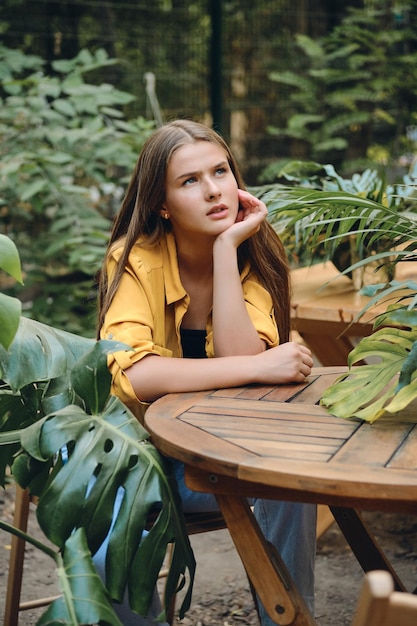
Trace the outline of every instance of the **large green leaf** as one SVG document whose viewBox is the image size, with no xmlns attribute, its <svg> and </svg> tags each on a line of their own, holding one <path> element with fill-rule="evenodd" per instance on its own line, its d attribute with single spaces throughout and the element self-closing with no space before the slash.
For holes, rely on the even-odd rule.
<svg viewBox="0 0 417 626">
<path fill-rule="evenodd" d="M 7 350 L 10 346 L 18 329 L 21 312 L 21 305 L 20 301 L 5 294 L 0 293 L 0 344 Z M 5 235 L 0 234 L 0 269 L 6 272 L 16 280 L 21 283 L 23 282 L 22 277 L 19 253 L 13 241 Z"/>
<path fill-rule="evenodd" d="M 151 602 L 158 574 L 169 543 L 174 542 L 177 557 L 170 571 L 171 588 L 175 590 L 182 580 L 187 568 L 190 579 L 181 610 L 183 616 L 190 604 L 195 562 L 184 524 L 175 484 L 165 461 L 148 441 L 148 434 L 117 398 L 111 397 L 102 414 L 88 415 L 79 406 L 70 406 L 46 417 L 23 431 L 21 435 L 22 446 L 31 457 L 43 462 L 53 457 L 66 446 L 70 452 L 67 462 L 57 465 L 41 495 L 37 509 L 38 520 L 47 537 L 61 548 L 76 526 L 85 527 L 88 544 L 94 553 L 101 544 L 110 529 L 115 498 L 119 488 L 124 490 L 122 505 L 110 537 L 107 565 L 107 586 L 112 597 L 121 602 L 127 583 L 131 607 L 140 614 L 146 614 Z M 160 506 L 160 512 L 148 535 L 142 538 L 148 516 L 155 506 Z M 171 598 L 165 597 L 166 609 Z"/>
<path fill-rule="evenodd" d="M 89 624 L 105 623 L 111 626 L 123 626 L 113 610 L 109 595 L 94 567 L 83 529 L 81 528 L 72 534 L 66 542 L 63 559 L 58 557 L 57 573 L 59 586 L 62 592 L 62 596 L 53 602 L 38 622 L 38 626 L 50 626 L 59 624 L 63 625 L 78 626 Z"/>
<path fill-rule="evenodd" d="M 7 350 L 12 343 L 18 329 L 21 312 L 21 304 L 19 300 L 1 293 L 0 294 L 0 318 L 1 322 L 0 327 L 0 345 L 4 347 Z"/>
<path fill-rule="evenodd" d="M 87 411 L 93 413 L 97 413 L 103 410 L 109 394 L 111 383 L 111 374 L 107 366 L 106 359 L 102 359 L 101 356 L 106 346 L 114 352 L 115 346 L 113 342 L 103 340 L 96 343 L 90 351 L 81 357 L 71 372 L 71 382 L 74 389 L 78 396 L 82 398 L 86 406 Z"/>
<path fill-rule="evenodd" d="M 385 412 L 395 412 L 403 408 L 417 396 L 416 373 L 416 365 L 413 361 L 410 365 L 409 357 L 417 340 L 417 329 L 413 330 L 389 327 L 384 327 L 368 337 L 363 338 L 349 356 L 349 363 L 350 371 L 341 377 L 323 393 L 321 404 L 327 407 L 332 414 L 345 418 L 356 417 L 366 421 L 373 422 Z M 369 357 L 378 358 L 378 362 L 353 368 L 351 366 Z M 398 381 L 403 377 L 403 384 L 399 386 Z M 406 377 L 403 372 L 405 367 L 408 371 Z"/>
<path fill-rule="evenodd" d="M 173 594 L 189 579 L 180 612 L 183 616 L 190 605 L 195 563 L 185 526 L 175 480 L 170 472 L 170 465 L 149 442 L 149 435 L 118 398 L 109 395 L 111 378 L 107 368 L 107 353 L 130 348 L 124 344 L 108 341 L 79 340 L 71 334 L 59 332 L 26 319 L 10 353 L 2 352 L 2 364 L 6 382 L 0 393 L 0 409 L 2 416 L 0 440 L 0 464 L 3 474 L 15 455 L 12 470 L 18 483 L 39 495 L 37 514 L 40 525 L 47 537 L 64 551 L 67 540 L 77 528 L 84 528 L 89 546 L 93 553 L 99 548 L 111 527 L 116 496 L 121 488 L 123 495 L 122 506 L 110 534 L 106 581 L 112 598 L 120 601 L 128 588 L 131 608 L 142 615 L 147 614 L 153 595 L 159 571 L 169 543 L 174 542 L 174 559 L 168 575 L 165 611 Z M 20 355 L 24 355 L 28 343 L 33 361 L 21 377 L 15 375 Z M 148 534 L 144 533 L 150 513 L 155 519 Z M 24 386 L 12 390 L 12 384 Z M 23 450 L 16 455 L 19 444 Z M 50 361 L 45 359 L 45 353 L 50 355 Z"/>
<path fill-rule="evenodd" d="M 36 342 L 37 333 L 34 340 L 31 333 L 19 335 L 15 344 L 20 347 L 11 354 L 3 352 L 3 377 L 5 382 L 0 389 L 0 484 L 4 484 L 7 466 L 12 464 L 13 455 L 17 452 L 20 442 L 20 431 L 44 416 L 76 402 L 92 412 L 102 410 L 110 392 L 111 377 L 107 367 L 105 355 L 118 349 L 128 349 L 127 345 L 116 342 L 103 340 L 96 342 L 92 340 L 82 341 L 76 349 L 77 337 L 71 334 L 63 333 L 28 320 L 28 327 L 35 329 L 42 328 L 42 341 Z M 25 337 L 33 343 L 33 355 L 31 365 L 20 379 L 25 383 L 21 388 L 13 390 L 10 385 L 13 381 L 13 374 L 18 362 L 17 356 L 26 352 Z M 48 379 L 40 380 L 33 378 L 40 375 L 36 363 L 44 359 L 46 345 L 51 350 L 55 349 L 57 340 L 61 344 L 65 358 L 60 359 L 58 367 L 52 360 L 46 363 L 45 367 L 51 366 L 49 374 L 57 377 Z M 15 476 L 21 485 L 26 486 L 30 483 L 32 491 L 38 493 L 38 489 L 30 479 L 30 474 L 35 470 L 30 458 L 26 460 L 19 457 L 14 466 Z M 83 356 L 74 364 L 77 350 Z M 70 341 L 72 350 L 67 348 Z"/>
<path fill-rule="evenodd" d="M 3 380 L 7 382 L 14 391 L 18 390 L 34 381 L 46 381 L 61 376 L 71 368 L 78 358 L 94 345 L 95 341 L 65 332 L 33 320 L 21 317 L 18 331 L 8 352 L 0 346 L 0 374 Z"/>
<path fill-rule="evenodd" d="M 6 272 L 16 280 L 21 283 L 23 282 L 22 277 L 19 253 L 13 241 L 5 235 L 0 233 L 0 268 Z"/>
</svg>

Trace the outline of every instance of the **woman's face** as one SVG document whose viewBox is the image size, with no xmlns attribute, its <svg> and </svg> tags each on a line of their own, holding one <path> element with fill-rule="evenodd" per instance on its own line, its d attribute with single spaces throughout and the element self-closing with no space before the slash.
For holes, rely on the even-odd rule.
<svg viewBox="0 0 417 626">
<path fill-rule="evenodd" d="M 181 147 L 174 153 L 168 165 L 166 177 L 165 198 L 163 205 L 162 215 L 168 214 L 175 234 L 198 234 L 216 236 L 235 223 L 239 206 L 237 182 L 230 168 L 225 151 L 217 144 L 206 141 L 197 141 Z"/>
</svg>

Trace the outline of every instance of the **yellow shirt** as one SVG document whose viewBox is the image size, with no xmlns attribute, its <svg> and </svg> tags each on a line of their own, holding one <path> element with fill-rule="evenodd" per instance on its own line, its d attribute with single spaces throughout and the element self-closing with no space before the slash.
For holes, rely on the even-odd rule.
<svg viewBox="0 0 417 626">
<path fill-rule="evenodd" d="M 148 405 L 138 400 L 124 371 L 148 354 L 154 354 L 167 357 L 182 357 L 180 334 L 181 323 L 189 304 L 189 297 L 181 282 L 178 265 L 175 239 L 172 233 L 165 236 L 159 243 L 151 247 L 144 246 L 139 241 L 133 246 L 118 289 L 105 318 L 100 335 L 102 339 L 111 339 L 122 342 L 132 347 L 132 351 L 124 351 L 115 353 L 109 357 L 109 367 L 112 374 L 113 386 L 112 392 L 117 395 L 139 418 Z M 268 292 L 260 284 L 248 268 L 242 272 L 241 277 L 243 294 L 249 316 L 259 335 L 269 347 L 277 345 L 279 341 L 278 332 L 273 312 L 272 300 Z M 123 243 L 112 251 L 107 268 L 110 283 L 114 274 L 117 260 L 121 255 Z M 206 328 L 206 353 L 208 357 L 214 357 L 212 322 L 210 314 Z"/>
</svg>

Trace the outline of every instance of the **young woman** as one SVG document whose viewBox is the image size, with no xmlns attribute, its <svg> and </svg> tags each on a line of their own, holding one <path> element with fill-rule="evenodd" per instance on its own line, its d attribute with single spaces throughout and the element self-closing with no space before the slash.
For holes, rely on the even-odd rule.
<svg viewBox="0 0 417 626">
<path fill-rule="evenodd" d="M 202 124 L 187 120 L 177 120 L 158 129 L 146 142 L 141 152 L 125 198 L 115 221 L 100 282 L 99 311 L 99 337 L 125 342 L 133 351 L 116 353 L 108 360 L 113 379 L 113 390 L 140 420 L 148 404 L 165 394 L 244 385 L 249 383 L 278 384 L 303 381 L 310 373 L 313 362 L 308 348 L 289 341 L 290 318 L 289 313 L 290 290 L 285 251 L 277 235 L 266 220 L 267 210 L 264 204 L 246 191 L 236 163 L 227 145 L 217 133 Z M 298 588 L 312 610 L 314 600 L 315 506 L 258 500 L 254 504 L 254 512 L 265 535 L 279 550 Z M 217 504 L 213 495 L 192 493 L 184 484 L 181 464 L 176 462 L 176 472 L 184 510 L 216 510 Z M 274 624 L 260 606 L 262 626 Z"/>
</svg>

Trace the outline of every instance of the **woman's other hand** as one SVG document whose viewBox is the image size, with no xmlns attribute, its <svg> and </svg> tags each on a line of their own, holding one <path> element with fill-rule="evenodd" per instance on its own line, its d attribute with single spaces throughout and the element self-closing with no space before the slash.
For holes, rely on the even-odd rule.
<svg viewBox="0 0 417 626">
<path fill-rule="evenodd" d="M 313 365 L 313 361 L 310 349 L 303 345 L 293 342 L 286 342 L 252 357 L 258 368 L 254 375 L 256 382 L 267 384 L 282 384 L 294 382 L 303 382 L 306 377 L 310 375 Z"/>
</svg>

